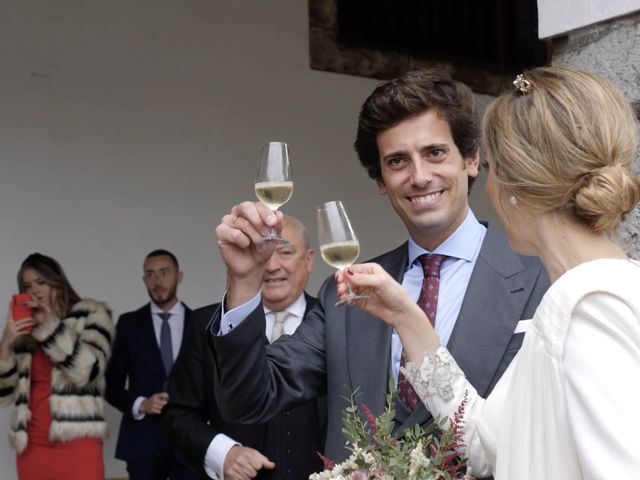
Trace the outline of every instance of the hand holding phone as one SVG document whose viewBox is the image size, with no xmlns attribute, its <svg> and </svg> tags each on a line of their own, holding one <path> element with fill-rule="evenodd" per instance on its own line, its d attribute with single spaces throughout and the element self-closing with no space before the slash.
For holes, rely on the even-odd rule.
<svg viewBox="0 0 640 480">
<path fill-rule="evenodd" d="M 32 312 L 31 308 L 28 304 L 28 302 L 32 302 L 32 298 L 30 294 L 24 293 L 12 295 L 12 317 L 14 321 L 23 319 L 28 318 L 32 316 Z M 30 327 L 24 330 L 30 332 L 33 327 Z"/>
</svg>

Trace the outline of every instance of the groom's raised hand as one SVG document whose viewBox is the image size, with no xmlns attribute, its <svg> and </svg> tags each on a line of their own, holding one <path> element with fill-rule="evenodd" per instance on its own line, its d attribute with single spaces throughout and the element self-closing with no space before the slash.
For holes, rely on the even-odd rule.
<svg viewBox="0 0 640 480">
<path fill-rule="evenodd" d="M 233 207 L 229 213 L 223 217 L 221 222 L 216 228 L 217 242 L 221 256 L 227 268 L 227 286 L 226 309 L 229 310 L 245 303 L 255 296 L 260 290 L 266 264 L 271 257 L 277 245 L 274 241 L 260 242 L 260 238 L 267 234 L 269 227 L 274 227 L 278 232 L 281 228 L 283 213 L 275 212 L 258 202 L 243 202 Z"/>
</svg>

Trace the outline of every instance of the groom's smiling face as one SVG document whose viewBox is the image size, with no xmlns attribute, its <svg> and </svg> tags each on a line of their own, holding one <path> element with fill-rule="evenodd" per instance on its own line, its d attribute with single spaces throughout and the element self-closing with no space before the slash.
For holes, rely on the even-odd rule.
<svg viewBox="0 0 640 480">
<path fill-rule="evenodd" d="M 424 248 L 432 251 L 443 241 L 450 236 L 466 217 L 468 206 L 469 178 L 477 176 L 479 171 L 479 158 L 477 154 L 464 159 L 453 139 L 449 123 L 435 110 L 431 109 L 422 114 L 406 119 L 377 135 L 377 143 L 380 160 L 381 176 L 377 181 L 380 194 L 387 195 L 395 211 L 402 219 L 413 239 Z"/>
</svg>

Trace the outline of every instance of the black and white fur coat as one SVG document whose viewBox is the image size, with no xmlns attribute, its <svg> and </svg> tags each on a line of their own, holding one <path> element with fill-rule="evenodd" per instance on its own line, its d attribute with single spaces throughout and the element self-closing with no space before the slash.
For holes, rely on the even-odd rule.
<svg viewBox="0 0 640 480">
<path fill-rule="evenodd" d="M 43 323 L 34 327 L 32 334 L 19 337 L 14 344 L 12 354 L 8 359 L 0 360 L 0 405 L 14 402 L 9 441 L 18 453 L 23 452 L 28 445 L 27 425 L 31 418 L 29 403 L 31 388 L 31 373 L 32 357 L 39 341 L 53 364 L 51 378 L 52 386 L 50 401 L 52 420 L 49 432 L 49 440 L 62 442 L 85 437 L 104 438 L 106 431 L 103 395 L 105 387 L 104 373 L 111 352 L 114 330 L 110 309 L 105 303 L 84 299 L 73 306 L 67 318 L 61 320 L 53 316 Z"/>
</svg>

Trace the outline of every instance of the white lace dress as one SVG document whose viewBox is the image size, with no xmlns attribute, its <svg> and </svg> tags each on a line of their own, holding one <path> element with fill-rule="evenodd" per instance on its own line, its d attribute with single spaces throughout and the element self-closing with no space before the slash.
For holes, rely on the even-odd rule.
<svg viewBox="0 0 640 480">
<path fill-rule="evenodd" d="M 496 480 L 640 479 L 640 442 L 637 437 L 640 430 L 640 264 L 626 260 L 601 259 L 583 264 L 567 272 L 553 284 L 545 295 L 526 334 L 521 349 L 487 400 L 480 398 L 446 349 L 441 346 L 435 354 L 425 354 L 422 365 L 408 364 L 404 372 L 434 417 L 452 417 L 468 391 L 464 430 L 468 456 L 475 476 L 495 475 Z"/>
</svg>

